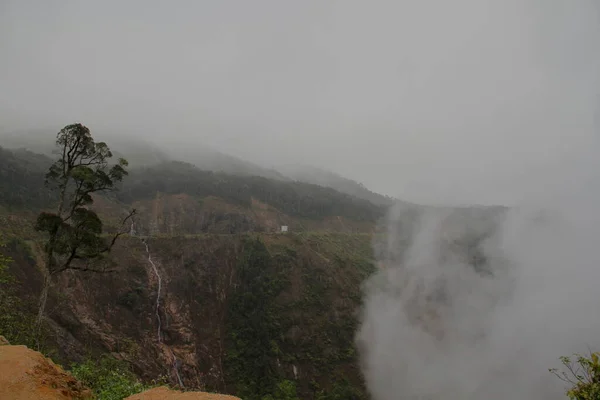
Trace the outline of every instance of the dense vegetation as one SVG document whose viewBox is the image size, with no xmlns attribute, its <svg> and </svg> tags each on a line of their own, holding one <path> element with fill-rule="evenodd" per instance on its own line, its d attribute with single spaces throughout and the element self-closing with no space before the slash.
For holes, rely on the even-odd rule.
<svg viewBox="0 0 600 400">
<path fill-rule="evenodd" d="M 159 192 L 172 194 L 185 193 L 201 197 L 214 196 L 239 204 L 249 206 L 253 197 L 276 208 L 282 212 L 291 216 L 316 219 L 332 216 L 341 216 L 360 221 L 374 221 L 383 215 L 384 209 L 367 201 L 338 192 L 333 189 L 306 183 L 273 180 L 257 176 L 245 177 L 200 170 L 191 164 L 179 162 L 171 162 L 132 171 L 118 197 L 124 202 L 130 202 L 136 199 L 152 198 Z"/>
<path fill-rule="evenodd" d="M 115 183 L 120 182 L 127 174 L 126 167 L 128 162 L 121 158 L 115 164 L 109 165 L 112 154 L 106 143 L 94 141 L 88 128 L 78 123 L 66 126 L 58 133 L 56 143 L 59 157 L 50 167 L 45 177 L 45 186 L 58 194 L 56 208 L 52 212 L 42 211 L 37 217 L 35 229 L 44 234 L 44 284 L 40 299 L 37 323 L 41 327 L 49 289 L 53 276 L 69 270 L 105 272 L 106 268 L 94 266 L 93 263 L 109 252 L 116 241 L 125 231 L 116 233 L 109 243 L 103 235 L 103 222 L 91 207 L 94 201 L 92 195 L 113 191 Z M 124 223 L 136 212 L 132 210 L 122 223 Z M 77 265 L 78 261 L 86 263 Z"/>
<path fill-rule="evenodd" d="M 340 192 L 365 200 L 369 201 L 374 204 L 381 206 L 389 206 L 395 203 L 396 199 L 373 192 L 359 182 L 344 177 L 332 172 L 315 167 L 300 165 L 290 165 L 288 166 L 283 166 L 279 168 L 285 175 L 293 180 L 309 183 L 332 188 Z"/>
<path fill-rule="evenodd" d="M 369 242 L 344 235 L 306 234 L 298 237 L 293 245 L 272 245 L 268 247 L 258 238 L 247 239 L 236 269 L 238 284 L 229 301 L 227 315 L 228 349 L 225 366 L 228 380 L 243 399 L 275 399 L 312 398 L 322 400 L 358 400 L 366 398 L 366 392 L 357 369 L 354 336 L 358 323 L 353 314 L 360 303 L 359 283 L 375 269 L 369 261 Z M 317 252 L 322 257 L 336 255 L 326 271 L 318 264 L 307 260 L 298 252 L 301 248 L 305 252 Z M 291 299 L 290 291 L 300 291 Z M 301 370 L 302 380 L 295 375 Z"/>
<path fill-rule="evenodd" d="M 35 324 L 35 320 L 31 305 L 20 297 L 17 289 L 21 283 L 10 270 L 9 266 L 14 266 L 14 260 L 4 254 L 9 250 L 18 251 L 22 253 L 28 253 L 26 245 L 16 238 L 12 238 L 6 245 L 0 236 L 0 335 L 4 336 L 10 343 L 26 345 L 31 348 L 35 348 L 46 353 L 48 349 L 40 345 L 39 341 L 35 334 L 34 328 Z M 42 330 L 41 334 L 47 333 Z"/>
<path fill-rule="evenodd" d="M 182 251 L 176 252 L 183 267 L 174 269 L 182 276 L 195 269 L 202 270 L 220 263 L 234 265 L 234 274 L 228 279 L 232 287 L 223 298 L 224 358 L 223 385 L 201 386 L 206 389 L 224 389 L 248 400 L 298 400 L 302 398 L 322 400 L 363 400 L 368 397 L 358 369 L 354 339 L 357 323 L 355 312 L 360 305 L 360 283 L 374 271 L 369 237 L 353 235 L 308 232 L 289 235 L 228 236 L 228 250 L 220 257 L 229 257 L 229 251 L 237 247 L 242 250 L 224 262 L 215 254 L 198 264 L 198 252 L 186 262 Z M 336 176 L 323 175 L 312 184 L 253 176 L 239 176 L 201 170 L 191 164 L 170 161 L 135 169 L 119 186 L 117 199 L 124 204 L 155 197 L 157 193 L 175 194 L 186 193 L 200 199 L 210 196 L 245 207 L 250 207 L 254 198 L 290 216 L 317 220 L 337 216 L 357 221 L 375 222 L 382 214 L 390 199 L 370 192 L 358 183 Z M 43 186 L 45 172 L 52 163 L 48 157 L 25 150 L 0 149 L 0 216 L 27 215 L 57 204 L 59 198 Z M 37 265 L 31 249 L 20 234 L 13 234 L 5 245 L 0 239 L 0 333 L 13 343 L 27 345 L 54 356 L 45 346 L 44 331 L 35 334 L 34 304 L 29 304 L 21 292 L 27 287 L 26 279 L 18 280 L 9 268 L 16 263 L 7 254 L 28 258 L 24 264 Z M 139 380 L 127 363 L 106 355 L 71 365 L 71 373 L 92 389 L 99 400 L 121 399 L 150 387 Z M 566 395 L 573 400 L 600 400 L 600 363 L 598 353 L 589 357 L 563 358 L 564 372 L 551 371 L 570 385 Z M 121 308 L 135 313 L 138 319 L 147 309 L 150 290 L 135 280 L 136 284 L 117 296 L 110 312 L 118 313 Z M 76 188 L 94 188 L 104 170 L 81 169 L 75 174 Z M 469 208 L 457 211 L 456 219 L 464 213 L 475 214 L 478 229 L 485 230 L 490 211 Z M 189 279 L 184 277 L 186 290 L 172 294 L 174 299 L 190 291 L 191 300 L 198 292 L 199 282 Z M 128 336 L 118 337 L 117 331 L 102 332 L 125 343 L 131 340 Z M 204 247 L 196 236 L 191 247 L 210 252 L 210 246 Z M 340 182 L 339 191 L 319 185 L 331 181 Z M 92 202 L 74 199 L 66 203 L 84 206 Z M 479 254 L 467 249 L 476 264 Z M 91 233 L 99 235 L 98 224 L 94 223 Z M 473 237 L 461 246 L 478 244 Z M 143 277 L 143 267 L 135 271 L 137 278 Z M 209 302 L 210 290 L 203 294 L 203 301 Z M 163 287 L 163 295 L 177 286 Z M 139 327 L 131 333 L 144 337 Z M 126 247 L 129 255 L 140 249 Z M 74 318 L 72 327 L 84 326 Z M 170 340 L 177 342 L 177 329 Z M 162 374 L 154 369 L 153 378 Z M 165 311 L 165 322 L 171 316 Z"/>
<path fill-rule="evenodd" d="M 375 221 L 383 215 L 385 209 L 368 201 L 351 196 L 326 187 L 306 183 L 277 180 L 256 176 L 238 176 L 202 170 L 190 164 L 179 162 L 168 162 L 149 167 L 134 169 L 120 187 L 119 200 L 125 203 L 130 203 L 136 200 L 151 198 L 158 192 L 170 194 L 187 193 L 198 197 L 213 196 L 244 206 L 249 206 L 253 198 L 270 205 L 289 216 L 316 219 L 339 216 L 358 221 Z M 0 148 L 0 205 L 11 208 L 37 208 L 46 207 L 54 202 L 56 195 L 43 187 L 44 175 L 52 162 L 48 157 L 23 150 L 12 151 Z"/>
<path fill-rule="evenodd" d="M 339 373 L 341 364 L 354 363 L 353 332 L 356 321 L 317 318 L 308 321 L 319 309 L 333 300 L 332 296 L 341 286 L 330 284 L 333 272 L 313 274 L 310 263 L 299 261 L 296 246 L 326 246 L 322 254 L 335 254 L 352 245 L 351 235 L 337 243 L 329 238 L 308 235 L 299 242 L 280 249 L 271 249 L 263 242 L 255 238 L 244 241 L 243 256 L 236 260 L 237 287 L 228 303 L 226 361 L 226 379 L 232 391 L 248 399 L 293 399 L 309 397 L 325 400 L 364 398 L 364 389 L 356 371 L 352 372 L 352 382 Z M 255 199 L 267 204 L 290 216 L 317 219 L 340 216 L 353 220 L 374 221 L 383 214 L 383 209 L 369 202 L 317 185 L 251 176 L 242 177 L 200 170 L 192 165 L 179 162 L 169 162 L 135 170 L 118 187 L 121 191 L 116 200 L 126 204 L 145 198 L 154 198 L 157 192 L 172 194 L 187 193 L 200 198 L 210 196 L 246 207 Z M 0 149 L 0 187 L 4 188 L 0 197 L 2 217 L 17 221 L 23 218 L 34 220 L 34 212 L 56 208 L 58 198 L 44 186 L 44 176 L 53 162 L 50 158 L 24 150 L 11 151 Z M 29 308 L 35 308 L 34 302 L 26 308 L 15 289 L 21 287 L 7 271 L 8 259 L 2 259 L 0 264 L 0 311 L 4 310 L 0 318 L 0 332 L 14 342 L 40 348 L 39 338 L 23 333 L 34 332 L 35 319 Z M 115 360 L 104 359 L 97 361 L 89 360 L 73 366 L 73 373 L 93 388 L 99 398 L 112 399 L 139 390 L 141 386 L 129 371 L 113 364 Z M 347 251 L 348 260 L 336 259 L 334 263 L 344 264 L 361 271 L 359 276 L 348 278 L 354 283 L 347 293 L 341 292 L 348 307 L 334 311 L 347 316 L 357 306 L 358 285 L 362 279 L 364 260 L 354 265 L 352 259 L 355 249 L 363 250 L 362 245 Z M 301 268 L 303 291 L 299 300 L 281 299 L 291 283 L 289 272 Z M 318 326 L 319 333 L 298 343 L 291 333 L 306 323 Z M 293 364 L 301 365 L 306 376 L 298 381 L 291 368 Z M 310 382 L 306 377 L 330 373 L 336 369 L 337 374 Z M 24 254 L 32 251 L 20 249 L 14 253 Z M 16 236 L 10 242 L 17 246 L 19 240 Z M 360 238 L 368 250 L 368 239 Z M 27 234 L 28 241 L 40 238 Z M 64 352 L 59 358 L 67 362 Z M 28 263 L 34 266 L 37 262 L 32 259 Z M 32 317 L 19 318 L 19 314 Z"/>
<path fill-rule="evenodd" d="M 145 385 L 141 383 L 125 362 L 113 358 L 109 356 L 104 356 L 97 360 L 89 359 L 81 363 L 72 363 L 70 371 L 74 377 L 91 389 L 97 400 L 121 400 L 129 396 L 139 393 L 152 387 L 151 385 Z"/>
<path fill-rule="evenodd" d="M 283 333 L 281 327 L 282 311 L 275 302 L 276 297 L 289 283 L 284 272 L 273 262 L 265 245 L 257 238 L 247 240 L 237 268 L 238 277 L 240 284 L 236 289 L 230 301 L 228 313 L 229 351 L 226 358 L 226 368 L 239 396 L 249 400 L 259 400 L 264 396 L 273 392 L 281 374 L 274 362 L 277 358 L 281 356 L 278 343 Z"/>
<path fill-rule="evenodd" d="M 4 149 L 0 147 L 0 205 L 11 208 L 16 207 L 45 207 L 55 196 L 43 186 L 45 172 L 51 163 L 51 161 L 48 157 L 23 150 L 12 151 Z"/>
</svg>

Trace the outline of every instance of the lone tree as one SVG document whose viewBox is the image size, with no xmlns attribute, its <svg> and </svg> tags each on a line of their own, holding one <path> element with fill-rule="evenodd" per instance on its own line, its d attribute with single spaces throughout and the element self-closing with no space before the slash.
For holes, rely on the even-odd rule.
<svg viewBox="0 0 600 400">
<path fill-rule="evenodd" d="M 96 213 L 89 208 L 93 201 L 92 194 L 102 192 L 114 191 L 116 183 L 121 181 L 128 172 L 124 169 L 128 164 L 126 160 L 121 158 L 116 164 L 110 165 L 108 160 L 113 156 L 105 142 L 95 143 L 88 128 L 77 123 L 66 126 L 58 133 L 56 143 L 62 156 L 50 167 L 46 177 L 46 185 L 58 192 L 58 204 L 55 213 L 43 212 L 39 214 L 36 224 L 36 230 L 46 233 L 47 237 L 44 248 L 44 283 L 40 297 L 37 321 L 38 331 L 43 318 L 50 285 L 53 276 L 67 270 L 107 272 L 107 268 L 96 263 L 105 253 L 109 252 L 119 237 L 127 231 L 121 230 L 108 238 L 102 235 L 102 222 Z M 122 227 L 135 213 L 134 209 L 122 220 Z"/>
</svg>

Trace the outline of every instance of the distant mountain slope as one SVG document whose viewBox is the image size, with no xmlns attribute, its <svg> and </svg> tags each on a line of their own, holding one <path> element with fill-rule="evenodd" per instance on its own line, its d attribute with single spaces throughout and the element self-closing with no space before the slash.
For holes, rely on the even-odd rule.
<svg viewBox="0 0 600 400">
<path fill-rule="evenodd" d="M 151 165 L 167 161 L 171 159 L 167 154 L 156 146 L 143 140 L 112 134 L 114 135 L 94 135 L 95 141 L 103 141 L 107 142 L 115 157 L 123 157 L 127 159 L 131 166 L 142 166 Z M 40 129 L 5 133 L 0 134 L 0 144 L 7 149 L 26 149 L 32 152 L 50 156 L 54 159 L 56 150 L 55 144 L 57 132 L 49 130 Z"/>
<path fill-rule="evenodd" d="M 186 142 L 173 142 L 166 146 L 160 146 L 142 138 L 112 133 L 103 133 L 94 134 L 96 141 L 105 141 L 113 151 L 115 156 L 126 158 L 132 168 L 141 167 L 147 167 L 172 161 L 180 161 L 195 165 L 199 169 L 241 176 L 256 176 L 283 181 L 297 181 L 331 188 L 343 193 L 368 201 L 378 206 L 390 206 L 399 200 L 370 191 L 360 183 L 337 174 L 320 168 L 303 165 L 286 165 L 275 168 L 268 168 L 213 149 L 205 145 Z M 13 149 L 23 148 L 38 153 L 54 157 L 56 133 L 49 130 L 40 129 L 17 132 L 0 133 L 0 145 L 6 148 Z"/>
<path fill-rule="evenodd" d="M 122 157 L 127 159 L 132 167 L 144 167 L 171 161 L 182 161 L 190 163 L 201 169 L 243 176 L 262 176 L 267 178 L 285 180 L 286 178 L 275 170 L 269 169 L 241 159 L 215 150 L 201 144 L 171 142 L 168 147 L 162 147 L 142 138 L 137 138 L 132 135 L 122 135 L 114 133 L 94 133 L 95 141 L 103 141 L 107 143 L 116 157 Z M 38 153 L 50 156 L 55 150 L 55 141 L 57 132 L 49 130 L 40 129 L 34 130 L 0 133 L 0 145 L 9 149 L 16 149 L 23 148 Z"/>
<path fill-rule="evenodd" d="M 133 207 L 144 209 L 147 215 L 139 215 L 140 224 L 144 220 L 145 231 L 170 234 L 212 232 L 228 233 L 278 230 L 280 225 L 287 225 L 295 231 L 324 230 L 351 232 L 371 232 L 377 220 L 384 215 L 384 209 L 369 202 L 337 191 L 333 189 L 300 182 L 285 181 L 255 176 L 242 176 L 202 170 L 192 164 L 171 161 L 143 167 L 131 168 L 118 193 L 110 195 L 110 199 L 102 197 L 94 204 L 112 219 L 106 220 L 109 226 L 113 218 L 118 220 L 123 209 Z M 44 176 L 52 161 L 49 157 L 24 150 L 9 150 L 0 148 L 0 206 L 9 209 L 26 209 L 33 210 L 47 207 L 52 204 L 53 196 L 44 186 Z"/>
<path fill-rule="evenodd" d="M 43 187 L 44 181 L 44 174 L 51 163 L 51 159 L 43 155 L 38 154 L 25 150 L 11 151 L 0 147 L 0 205 L 7 207 L 40 207 L 47 203 L 51 198 L 51 194 Z"/>
<path fill-rule="evenodd" d="M 300 218 L 317 219 L 336 216 L 346 217 L 358 221 L 375 221 L 384 215 L 384 209 L 368 201 L 342 193 L 331 188 L 300 182 L 282 181 L 256 176 L 240 176 L 201 170 L 191 164 L 180 162 L 167 162 L 159 165 L 133 170 L 118 197 L 125 202 L 130 202 L 136 199 L 145 199 L 154 197 L 157 192 L 169 194 L 185 193 L 198 197 L 215 196 L 248 207 L 254 199 L 271 206 L 288 215 Z"/>
<path fill-rule="evenodd" d="M 287 178 L 275 170 L 263 167 L 248 161 L 218 151 L 202 145 L 191 145 L 188 143 L 172 143 L 165 151 L 168 153 L 171 160 L 181 161 L 189 163 L 194 165 L 201 169 L 230 174 L 244 176 L 260 176 L 272 179 L 286 180 Z"/>
<path fill-rule="evenodd" d="M 374 204 L 381 206 L 389 206 L 395 203 L 396 199 L 371 191 L 362 184 L 353 180 L 344 177 L 338 174 L 320 168 L 303 165 L 284 165 L 277 168 L 282 174 L 292 180 L 309 183 L 332 188 L 346 194 L 369 201 Z"/>
</svg>

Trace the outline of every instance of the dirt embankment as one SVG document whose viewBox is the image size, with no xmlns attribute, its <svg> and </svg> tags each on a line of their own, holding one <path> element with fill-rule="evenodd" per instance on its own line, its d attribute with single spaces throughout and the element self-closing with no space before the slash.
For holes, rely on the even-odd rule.
<svg viewBox="0 0 600 400">
<path fill-rule="evenodd" d="M 21 400 L 73 400 L 94 399 L 92 392 L 67 372 L 40 353 L 23 346 L 14 346 L 9 344 L 4 337 L 0 336 L 0 399 Z M 171 390 L 165 387 L 159 387 L 129 397 L 125 400 L 241 400 L 232 396 L 198 392 L 180 392 Z"/>
<path fill-rule="evenodd" d="M 158 387 L 126 398 L 125 400 L 240 400 L 239 398 L 227 395 L 199 392 L 180 392 L 171 390 L 165 387 Z"/>
<path fill-rule="evenodd" d="M 91 391 L 79 382 L 72 376 L 43 355 L 24 346 L 9 346 L 4 338 L 0 337 L 0 399 L 23 400 L 51 400 L 74 399 L 93 399 Z"/>
</svg>

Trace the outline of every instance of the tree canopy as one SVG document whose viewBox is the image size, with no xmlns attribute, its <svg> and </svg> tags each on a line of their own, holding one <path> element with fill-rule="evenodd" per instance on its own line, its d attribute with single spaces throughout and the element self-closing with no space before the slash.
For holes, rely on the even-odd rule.
<svg viewBox="0 0 600 400">
<path fill-rule="evenodd" d="M 340 216 L 359 221 L 374 221 L 383 216 L 385 209 L 370 202 L 342 193 L 330 188 L 301 182 L 280 181 L 257 176 L 238 176 L 201 170 L 190 164 L 179 162 L 170 162 L 132 171 L 131 175 L 117 197 L 125 202 L 154 197 L 157 192 L 172 194 L 185 193 L 201 197 L 214 196 L 242 205 L 249 206 L 253 198 L 276 208 L 285 214 L 296 217 L 314 219 L 336 216 Z"/>
<path fill-rule="evenodd" d="M 96 213 L 87 207 L 93 203 L 92 194 L 114 190 L 115 183 L 120 182 L 126 174 L 127 160 L 120 158 L 116 164 L 110 165 L 108 160 L 113 156 L 105 142 L 95 143 L 88 128 L 80 124 L 73 124 L 65 127 L 58 133 L 56 143 L 60 151 L 60 158 L 51 165 L 46 176 L 46 185 L 58 193 L 58 204 L 55 212 L 41 212 L 37 218 L 36 229 L 49 235 L 46 245 L 47 263 L 46 267 L 50 275 L 68 269 L 89 269 L 88 267 L 74 266 L 72 260 L 88 260 L 96 258 L 110 249 L 118 235 L 109 243 L 102 236 L 102 222 Z M 131 217 L 131 212 L 127 217 Z"/>
<path fill-rule="evenodd" d="M 96 213 L 88 207 L 93 203 L 92 194 L 113 191 L 116 183 L 121 181 L 126 174 L 127 161 L 120 158 L 116 164 L 108 164 L 112 154 L 105 142 L 95 143 L 88 128 L 78 123 L 64 127 L 58 134 L 56 142 L 60 156 L 50 167 L 46 177 L 46 186 L 58 193 L 56 212 L 40 212 L 36 222 L 36 230 L 46 234 L 44 268 L 44 283 L 38 313 L 38 328 L 42 320 L 52 276 L 66 270 L 74 270 L 104 272 L 105 268 L 98 268 L 93 262 L 109 251 L 123 232 L 117 232 L 109 242 L 102 235 L 102 222 Z M 124 218 L 123 223 L 134 215 L 133 210 Z"/>
</svg>

